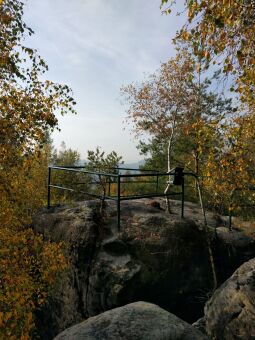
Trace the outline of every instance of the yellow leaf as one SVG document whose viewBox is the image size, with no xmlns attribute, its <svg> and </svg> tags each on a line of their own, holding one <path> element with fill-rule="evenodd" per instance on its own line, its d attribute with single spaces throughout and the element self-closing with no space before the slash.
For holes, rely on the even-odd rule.
<svg viewBox="0 0 255 340">
<path fill-rule="evenodd" d="M 3 319 L 3 312 L 0 312 L 0 327 L 3 327 L 4 324 Z"/>
</svg>

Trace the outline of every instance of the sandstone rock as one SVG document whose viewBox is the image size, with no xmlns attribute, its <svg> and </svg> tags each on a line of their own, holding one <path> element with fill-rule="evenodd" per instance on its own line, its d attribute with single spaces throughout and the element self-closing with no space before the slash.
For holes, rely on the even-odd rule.
<svg viewBox="0 0 255 340">
<path fill-rule="evenodd" d="M 194 323 L 192 325 L 193 327 L 201 332 L 201 333 L 206 334 L 207 334 L 206 331 L 206 321 L 205 317 L 203 317 L 199 319 Z"/>
<path fill-rule="evenodd" d="M 99 212 L 99 203 L 95 201 L 88 201 L 76 203 L 72 206 L 59 207 L 43 210 L 35 216 L 33 224 L 36 231 L 43 234 L 45 238 L 55 241 L 63 241 L 67 244 L 70 262 L 70 273 L 62 279 L 58 287 L 50 298 L 47 305 L 37 312 L 37 326 L 40 336 L 45 340 L 50 339 L 66 328 L 84 319 L 98 314 L 110 309 L 136 301 L 142 300 L 152 302 L 173 313 L 188 322 L 193 322 L 202 316 L 204 304 L 208 299 L 212 286 L 212 277 L 203 227 L 203 218 L 200 207 L 192 203 L 185 204 L 185 219 L 180 218 L 180 202 L 172 201 L 171 205 L 174 212 L 170 215 L 164 211 L 164 200 L 159 200 L 161 209 L 150 204 L 150 199 L 121 203 L 121 230 L 119 234 L 117 228 L 116 206 L 108 201 L 103 216 Z M 228 256 L 229 244 L 224 248 L 224 238 L 215 240 L 220 243 L 220 252 L 216 249 L 215 257 L 218 262 L 218 267 L 224 274 L 224 269 L 221 265 L 222 259 Z M 212 213 L 207 213 L 208 223 L 213 228 L 212 238 L 215 234 L 213 229 L 220 226 L 220 218 Z M 226 269 L 231 261 L 231 256 L 226 263 Z M 237 268 L 234 264 L 233 271 Z"/>
<path fill-rule="evenodd" d="M 155 305 L 144 302 L 136 302 L 103 313 L 97 316 L 89 318 L 89 319 L 66 330 L 57 336 L 54 340 L 80 340 L 84 339 L 89 340 L 154 340 L 198 340 L 207 339 L 207 337 L 195 329 L 190 325 L 168 312 Z"/>
<path fill-rule="evenodd" d="M 242 339 L 248 340 L 255 339 L 255 259 L 252 259 L 241 266 L 221 287 L 217 289 L 212 297 L 206 305 L 205 310 L 206 327 L 207 333 L 211 338 L 219 340 Z"/>
<path fill-rule="evenodd" d="M 70 269 L 68 273 L 62 277 L 52 295 L 44 306 L 36 312 L 36 327 L 41 339 L 51 339 L 62 330 L 88 317 L 83 303 L 86 299 L 88 280 L 92 258 L 96 245 L 96 241 L 98 238 L 99 218 L 96 202 L 88 202 L 84 204 L 75 204 L 75 206 L 56 207 L 49 210 L 44 209 L 34 217 L 33 224 L 35 230 L 44 236 L 45 239 L 49 239 L 55 241 L 64 241 L 68 248 L 68 256 L 70 264 Z"/>
<path fill-rule="evenodd" d="M 254 257 L 255 257 L 255 240 L 252 238 L 244 234 L 242 231 L 238 230 L 229 231 L 227 227 L 218 227 L 216 230 L 215 254 L 215 260 L 217 261 L 218 277 L 222 283 L 231 276 L 235 270 L 239 267 L 245 262 Z"/>
<path fill-rule="evenodd" d="M 99 252 L 90 274 L 87 305 L 90 311 L 90 315 L 94 315 L 111 308 L 141 299 L 155 303 L 187 319 L 192 314 L 191 318 L 196 318 L 197 308 L 202 291 L 209 289 L 211 280 L 206 247 L 203 234 L 195 223 L 189 219 L 181 220 L 179 214 L 174 214 L 169 217 L 167 213 L 142 202 L 122 202 L 122 231 L 103 241 Z M 107 220 L 106 227 L 110 226 Z M 181 307 L 185 306 L 185 310 Z"/>
</svg>

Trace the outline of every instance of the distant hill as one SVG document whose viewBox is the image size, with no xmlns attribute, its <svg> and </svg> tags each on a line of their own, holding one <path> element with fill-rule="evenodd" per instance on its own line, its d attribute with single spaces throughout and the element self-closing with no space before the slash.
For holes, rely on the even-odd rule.
<svg viewBox="0 0 255 340">
<path fill-rule="evenodd" d="M 132 163 L 125 163 L 122 165 L 120 166 L 122 167 L 136 169 L 140 169 L 138 168 L 146 162 L 144 160 L 140 160 L 140 161 Z M 85 159 L 79 161 L 79 165 L 81 166 L 85 164 L 86 164 L 87 160 L 83 160 Z"/>
<path fill-rule="evenodd" d="M 140 161 L 133 163 L 124 163 L 123 166 L 124 167 L 128 168 L 139 169 L 140 166 L 144 165 L 145 161 L 144 160 L 140 160 Z"/>
</svg>

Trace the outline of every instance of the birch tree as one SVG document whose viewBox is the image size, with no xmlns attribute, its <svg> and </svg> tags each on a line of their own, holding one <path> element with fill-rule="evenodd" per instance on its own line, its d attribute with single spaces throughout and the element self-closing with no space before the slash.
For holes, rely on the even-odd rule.
<svg viewBox="0 0 255 340">
<path fill-rule="evenodd" d="M 194 54 L 200 57 L 206 67 L 210 64 L 218 65 L 221 69 L 223 75 L 231 75 L 230 89 L 238 94 L 243 102 L 254 108 L 255 104 L 255 96 L 254 92 L 255 80 L 255 52 L 254 48 L 255 38 L 255 1 L 237 0 L 186 0 L 181 4 L 179 4 L 182 15 L 185 13 L 187 17 L 186 23 L 176 35 L 175 42 L 188 42 Z M 161 8 L 164 13 L 169 14 L 178 1 L 168 0 L 161 0 Z"/>
<path fill-rule="evenodd" d="M 211 141 L 207 141 L 203 138 L 204 130 L 208 127 L 213 125 L 212 122 L 226 116 L 226 112 L 230 109 L 230 102 L 222 100 L 217 94 L 210 93 L 208 89 L 211 82 L 205 79 L 201 82 L 201 74 L 196 61 L 187 51 L 181 50 L 175 58 L 170 59 L 167 63 L 163 63 L 158 71 L 140 84 L 131 84 L 121 89 L 122 93 L 129 105 L 127 112 L 127 120 L 133 124 L 134 131 L 137 137 L 145 134 L 159 140 L 163 140 L 167 145 L 167 172 L 171 173 L 174 164 L 173 159 L 173 151 L 177 144 L 182 140 L 188 140 L 187 150 L 191 153 L 195 164 L 194 171 L 199 176 L 199 168 L 200 156 L 205 148 Z M 171 183 L 171 178 L 169 178 L 165 191 L 166 196 L 169 191 Z M 183 166 L 186 163 L 187 159 L 182 158 Z"/>
</svg>

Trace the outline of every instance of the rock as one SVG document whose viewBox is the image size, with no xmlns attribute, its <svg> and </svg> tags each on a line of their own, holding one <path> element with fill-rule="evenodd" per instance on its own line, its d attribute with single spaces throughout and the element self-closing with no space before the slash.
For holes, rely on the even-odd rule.
<svg viewBox="0 0 255 340">
<path fill-rule="evenodd" d="M 215 292 L 212 297 L 205 306 L 205 311 L 206 327 L 207 333 L 211 338 L 219 340 L 242 339 L 248 340 L 255 339 L 255 258 L 243 264 L 220 288 L 218 288 Z"/>
<path fill-rule="evenodd" d="M 132 201 L 122 203 L 121 223 L 122 227 L 121 232 L 103 241 L 100 250 L 97 255 L 90 273 L 87 306 L 90 315 L 95 315 L 103 311 L 141 299 L 155 303 L 188 320 L 197 318 L 198 308 L 200 301 L 201 293 L 210 287 L 211 280 L 206 248 L 203 234 L 195 223 L 189 219 L 181 220 L 179 214 L 173 214 L 169 219 L 169 214 L 147 204 Z M 106 228 L 110 221 L 106 220 Z M 118 248 L 117 244 L 122 244 Z"/>
<path fill-rule="evenodd" d="M 161 209 L 150 204 L 152 200 L 144 199 L 135 201 L 121 202 L 121 229 L 119 233 L 117 227 L 116 204 L 107 201 L 103 216 L 99 212 L 100 203 L 93 201 L 88 201 L 76 203 L 71 206 L 59 207 L 43 210 L 34 217 L 33 224 L 35 231 L 43 234 L 45 238 L 55 241 L 63 241 L 67 244 L 70 262 L 70 273 L 62 279 L 58 287 L 49 299 L 48 304 L 38 311 L 36 321 L 38 332 L 44 340 L 50 339 L 66 328 L 84 319 L 114 308 L 125 305 L 131 302 L 142 300 L 154 303 L 167 310 L 188 322 L 193 322 L 202 316 L 204 306 L 212 289 L 212 274 L 208 256 L 207 244 L 203 230 L 203 218 L 200 207 L 192 203 L 185 204 L 185 218 L 181 220 L 180 213 L 181 207 L 180 202 L 171 201 L 172 214 L 170 215 L 164 210 L 165 204 L 164 200 L 159 200 Z M 229 246 L 223 237 L 217 237 L 215 247 L 215 256 L 218 261 L 217 268 L 224 272 L 224 267 L 221 266 L 221 256 L 227 257 Z M 209 226 L 213 227 L 212 238 L 215 234 L 213 229 L 220 226 L 220 218 L 211 212 L 207 214 Z M 226 262 L 227 267 L 231 261 L 231 256 Z M 217 242 L 220 243 L 220 253 L 217 248 Z M 232 266 L 232 273 L 237 267 Z"/>
<path fill-rule="evenodd" d="M 127 340 L 197 340 L 207 339 L 207 337 L 195 329 L 190 325 L 168 312 L 153 304 L 144 302 L 136 302 L 103 313 L 89 319 L 66 330 L 57 336 L 54 340 L 80 340 L 84 339 L 89 340 L 114 340 L 118 339 Z"/>
<path fill-rule="evenodd" d="M 233 274 L 233 272 L 245 262 L 254 257 L 255 257 L 255 240 L 252 238 L 246 235 L 242 231 L 238 230 L 229 231 L 227 227 L 218 227 L 216 230 L 215 255 L 215 258 L 217 262 L 218 273 L 218 277 L 220 280 L 220 282 L 223 282 Z"/>
<path fill-rule="evenodd" d="M 91 263 L 95 249 L 99 231 L 100 219 L 98 212 L 98 207 L 95 202 L 87 202 L 84 204 L 75 204 L 75 206 L 50 208 L 50 210 L 44 209 L 34 217 L 33 224 L 35 231 L 43 235 L 45 239 L 56 241 L 65 241 L 68 248 L 68 254 L 70 265 L 70 269 L 68 273 L 62 277 L 52 295 L 44 306 L 36 312 L 36 324 L 37 332 L 42 340 L 51 339 L 62 330 L 84 319 L 88 315 L 84 306 L 86 299 L 88 280 L 91 267 Z"/>
<path fill-rule="evenodd" d="M 199 319 L 194 323 L 192 325 L 193 327 L 201 332 L 201 333 L 206 334 L 206 321 L 205 317 L 203 317 Z"/>
</svg>

